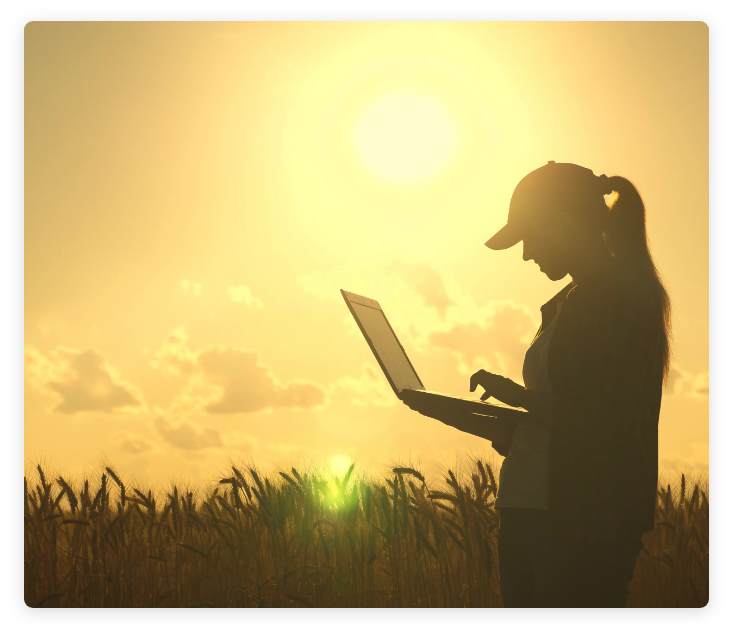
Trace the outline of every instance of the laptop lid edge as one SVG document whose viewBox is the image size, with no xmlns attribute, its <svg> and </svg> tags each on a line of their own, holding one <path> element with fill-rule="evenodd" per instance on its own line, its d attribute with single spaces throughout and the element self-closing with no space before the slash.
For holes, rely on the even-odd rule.
<svg viewBox="0 0 733 635">
<path fill-rule="evenodd" d="M 387 380 L 398 398 L 400 398 L 400 392 L 405 389 L 421 391 L 426 391 L 425 387 L 408 356 L 382 308 L 377 301 L 367 297 L 340 289 L 342 295 L 352 316 L 368 344 Z M 370 337 L 369 337 L 358 316 L 351 305 L 352 302 L 366 306 L 380 311 L 386 323 L 399 346 L 412 371 L 420 384 L 417 386 L 409 384 L 401 385 L 395 384 L 380 357 Z"/>
</svg>

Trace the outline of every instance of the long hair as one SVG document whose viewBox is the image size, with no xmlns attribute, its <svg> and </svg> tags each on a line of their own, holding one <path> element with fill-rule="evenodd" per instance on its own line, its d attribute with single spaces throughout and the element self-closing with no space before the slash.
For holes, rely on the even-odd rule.
<svg viewBox="0 0 733 635">
<path fill-rule="evenodd" d="M 649 247 L 646 229 L 646 213 L 644 204 L 638 191 L 628 179 L 620 176 L 605 177 L 606 193 L 616 192 L 618 196 L 611 206 L 604 228 L 604 238 L 611 253 L 630 278 L 640 283 L 646 298 L 657 312 L 659 333 L 662 345 L 661 350 L 663 377 L 665 381 L 670 367 L 671 345 L 671 306 L 669 297 L 653 260 Z"/>
</svg>

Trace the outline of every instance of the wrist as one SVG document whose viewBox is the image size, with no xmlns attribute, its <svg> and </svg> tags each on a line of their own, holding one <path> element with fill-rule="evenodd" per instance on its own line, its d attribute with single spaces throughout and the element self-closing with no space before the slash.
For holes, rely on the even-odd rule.
<svg viewBox="0 0 733 635">
<path fill-rule="evenodd" d="M 540 392 L 532 390 L 526 390 L 525 403 L 521 406 L 528 412 L 537 416 L 541 419 L 549 422 L 553 417 L 553 412 L 554 396 L 548 392 Z"/>
<path fill-rule="evenodd" d="M 523 408 L 527 411 L 529 403 L 531 400 L 530 393 L 531 391 L 509 379 L 507 379 L 507 399 L 503 401 L 511 406 Z"/>
</svg>

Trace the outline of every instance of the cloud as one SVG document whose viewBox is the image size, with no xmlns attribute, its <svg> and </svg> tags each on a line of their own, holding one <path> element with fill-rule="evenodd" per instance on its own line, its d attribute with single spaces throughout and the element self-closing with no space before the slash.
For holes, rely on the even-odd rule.
<svg viewBox="0 0 733 635">
<path fill-rule="evenodd" d="M 400 403 L 380 369 L 373 364 L 363 364 L 358 376 L 346 375 L 336 380 L 331 386 L 331 390 L 342 390 L 353 395 L 350 403 L 359 407 L 373 406 L 380 407 L 390 407 Z"/>
<path fill-rule="evenodd" d="M 252 454 L 259 450 L 259 443 L 253 436 L 236 431 L 227 432 L 222 434 L 222 439 L 225 447 L 247 452 Z"/>
<path fill-rule="evenodd" d="M 477 370 L 477 364 L 505 375 L 520 377 L 524 353 L 539 325 L 539 312 L 509 300 L 493 301 L 479 306 L 470 295 L 462 293 L 460 286 L 452 276 L 427 263 L 403 257 L 390 257 L 363 264 L 355 268 L 336 267 L 325 273 L 319 270 L 298 276 L 297 281 L 305 293 L 321 299 L 332 300 L 343 305 L 340 288 L 378 300 L 397 335 L 410 355 L 414 352 L 427 353 L 442 350 L 452 353 L 458 362 L 458 371 L 464 374 Z M 343 322 L 354 337 L 362 337 L 353 319 L 343 307 Z"/>
<path fill-rule="evenodd" d="M 665 388 L 665 393 L 680 396 L 692 398 L 705 399 L 709 398 L 709 372 L 692 373 L 673 363 L 670 369 Z"/>
<path fill-rule="evenodd" d="M 122 432 L 115 435 L 114 440 L 116 446 L 119 450 L 133 454 L 139 454 L 147 452 L 153 449 L 153 444 L 147 440 L 137 435 L 127 432 Z"/>
<path fill-rule="evenodd" d="M 202 296 L 202 283 L 195 283 L 186 279 L 182 279 L 179 283 L 179 287 L 184 293 L 189 294 L 196 296 Z"/>
<path fill-rule="evenodd" d="M 219 398 L 207 404 L 205 409 L 211 413 L 253 412 L 270 408 L 311 408 L 324 402 L 325 394 L 322 388 L 311 382 L 296 380 L 283 384 L 277 380 L 268 368 L 260 364 L 256 353 L 230 348 L 216 348 L 201 352 L 198 357 L 199 366 L 207 378 L 222 389 Z"/>
<path fill-rule="evenodd" d="M 259 309 L 263 307 L 263 302 L 254 296 L 249 288 L 243 284 L 239 286 L 232 286 L 228 287 L 228 293 L 232 302 L 238 303 L 242 303 L 249 308 Z"/>
<path fill-rule="evenodd" d="M 166 374 L 176 376 L 189 375 L 195 372 L 197 364 L 196 353 L 192 352 L 188 347 L 188 336 L 184 326 L 179 326 L 171 331 L 165 338 L 161 347 L 154 354 L 150 364 L 156 369 L 161 371 Z"/>
<path fill-rule="evenodd" d="M 447 309 L 456 303 L 448 296 L 443 278 L 437 270 L 425 262 L 410 262 L 400 259 L 394 259 L 384 267 L 385 273 L 398 275 L 414 289 L 423 300 L 425 306 L 435 308 L 440 316 L 445 318 Z"/>
<path fill-rule="evenodd" d="M 206 450 L 224 450 L 229 449 L 252 454 L 260 448 L 256 439 L 250 435 L 237 431 L 221 432 L 215 428 L 197 423 L 175 408 L 167 409 L 155 408 L 151 424 L 152 429 L 168 444 L 177 449 L 196 452 Z M 119 444 L 126 446 L 122 449 L 132 452 L 143 452 L 156 446 L 134 435 L 124 433 L 119 435 Z"/>
<path fill-rule="evenodd" d="M 207 428 L 182 418 L 172 421 L 170 415 L 165 415 L 158 411 L 153 419 L 153 427 L 169 444 L 177 448 L 192 451 L 196 451 L 208 448 L 222 447 L 223 443 L 220 432 L 212 428 Z"/>
<path fill-rule="evenodd" d="M 480 317 L 476 316 L 473 321 L 458 322 L 445 331 L 436 331 L 430 334 L 430 342 L 437 348 L 450 351 L 459 359 L 461 372 L 465 374 L 476 371 L 482 365 L 487 370 L 508 376 L 521 377 L 521 369 L 525 352 L 537 328 L 537 323 L 527 308 L 511 302 L 497 302 L 486 305 Z"/>
<path fill-rule="evenodd" d="M 458 307 L 451 304 L 445 311 L 440 311 L 434 306 L 429 306 L 421 293 L 395 272 L 402 269 L 409 271 L 415 263 L 405 259 L 382 258 L 370 263 L 362 263 L 354 268 L 336 267 L 325 273 L 319 270 L 297 276 L 296 280 L 305 293 L 320 299 L 333 301 L 341 305 L 342 320 L 348 331 L 357 337 L 362 337 L 356 324 L 344 305 L 339 288 L 372 298 L 378 301 L 399 338 L 405 343 L 409 343 L 411 350 L 424 350 L 428 343 L 427 336 L 430 332 L 443 328 Z M 442 306 L 439 297 L 429 300 Z"/>
<path fill-rule="evenodd" d="M 35 388 L 56 398 L 58 402 L 52 410 L 59 413 L 70 414 L 85 412 L 118 413 L 131 413 L 140 411 L 144 406 L 141 393 L 135 386 L 121 379 L 118 372 L 108 364 L 102 354 L 93 350 L 82 351 L 65 347 L 58 347 L 45 356 L 36 349 L 28 346 L 25 352 L 25 368 L 26 376 Z"/>
<path fill-rule="evenodd" d="M 325 404 L 327 392 L 315 382 L 297 379 L 282 383 L 267 366 L 260 363 L 257 353 L 236 348 L 214 347 L 193 351 L 188 346 L 188 337 L 183 326 L 171 332 L 165 339 L 160 349 L 154 354 L 152 365 L 165 373 L 186 378 L 187 384 L 175 398 L 171 407 L 177 411 L 203 411 L 213 414 L 248 413 L 272 409 L 309 409 Z"/>
<path fill-rule="evenodd" d="M 694 395 L 703 398 L 709 397 L 709 372 L 704 372 L 696 375 L 692 382 L 691 390 Z"/>
</svg>

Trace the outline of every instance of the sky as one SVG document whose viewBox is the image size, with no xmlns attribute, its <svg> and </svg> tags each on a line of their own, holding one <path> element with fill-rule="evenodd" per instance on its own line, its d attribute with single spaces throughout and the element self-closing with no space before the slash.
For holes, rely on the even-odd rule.
<svg viewBox="0 0 733 635">
<path fill-rule="evenodd" d="M 483 243 L 504 224 L 512 191 L 524 175 L 550 160 L 578 163 L 601 174 L 626 176 L 636 184 L 646 204 L 650 245 L 673 305 L 673 366 L 663 400 L 659 429 L 660 467 L 708 470 L 708 33 L 704 23 L 335 23 L 31 23 L 25 28 L 25 471 L 39 462 L 68 476 L 82 475 L 106 461 L 122 474 L 146 483 L 210 479 L 231 461 L 253 462 L 263 467 L 323 464 L 336 471 L 354 460 L 361 469 L 376 471 L 407 460 L 429 472 L 473 454 L 501 461 L 488 443 L 411 412 L 395 398 L 339 294 L 341 288 L 379 300 L 427 389 L 467 396 L 469 376 L 481 367 L 521 381 L 522 356 L 539 322 L 539 307 L 569 281 L 552 282 L 521 257 L 521 246 L 493 253 Z"/>
</svg>

